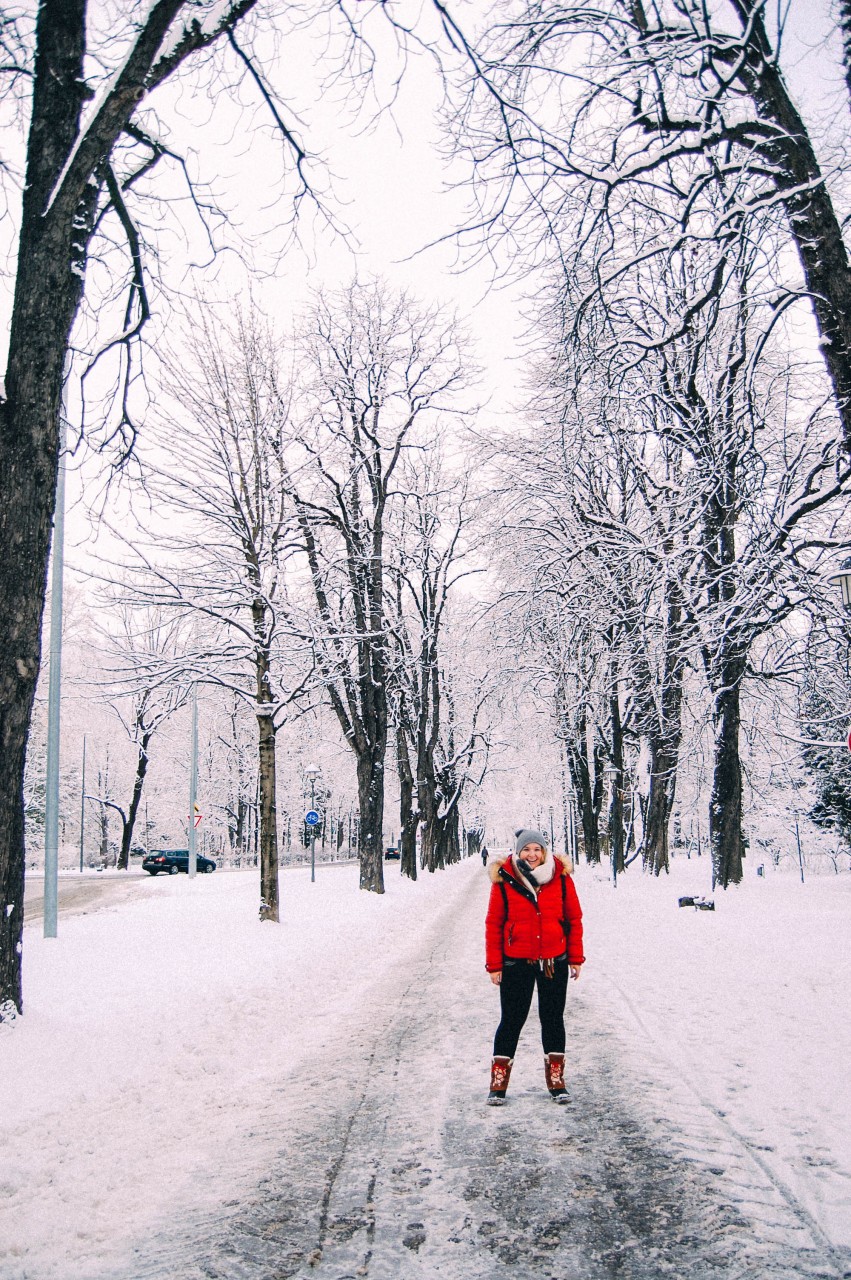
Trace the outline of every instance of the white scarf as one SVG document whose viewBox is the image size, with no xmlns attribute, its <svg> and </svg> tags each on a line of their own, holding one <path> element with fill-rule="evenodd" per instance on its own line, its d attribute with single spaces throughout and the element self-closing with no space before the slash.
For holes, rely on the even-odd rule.
<svg viewBox="0 0 851 1280">
<path fill-rule="evenodd" d="M 555 859 L 550 851 L 546 851 L 544 861 L 535 868 L 531 869 L 528 874 L 521 871 L 516 865 L 521 855 L 513 855 L 514 870 L 521 882 L 537 895 L 539 888 L 554 878 L 555 870 Z M 530 877 L 535 882 L 530 884 Z"/>
</svg>

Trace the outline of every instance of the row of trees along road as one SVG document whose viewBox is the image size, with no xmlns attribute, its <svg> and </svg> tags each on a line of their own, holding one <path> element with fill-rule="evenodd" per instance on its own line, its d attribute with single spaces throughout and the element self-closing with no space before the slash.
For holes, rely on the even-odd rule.
<svg viewBox="0 0 851 1280">
<path fill-rule="evenodd" d="M 730 288 L 745 247 L 773 236 L 774 254 L 767 254 L 774 325 L 810 307 L 845 448 L 851 441 L 851 277 L 834 179 L 821 170 L 813 141 L 784 81 L 779 56 L 781 34 L 761 0 L 676 1 L 617 0 L 597 8 L 571 1 L 527 0 L 500 12 L 498 24 L 478 41 L 464 35 L 443 3 L 430 6 L 468 70 L 448 115 L 452 154 L 469 159 L 475 199 L 465 238 L 490 253 L 503 238 L 518 270 L 549 265 L 565 304 L 552 355 L 585 340 L 593 314 L 602 315 L 608 342 L 594 341 L 609 382 L 683 338 Z M 34 29 L 13 17 L 2 20 L 4 110 L 28 127 L 14 297 L 0 426 L 0 534 L 5 552 L 0 568 L 0 729 L 0 896 L 0 1018 L 19 1010 L 24 853 L 22 795 L 25 748 L 40 657 L 40 629 L 57 466 L 59 402 L 71 335 L 84 298 L 95 325 L 112 325 L 123 280 L 128 286 L 117 321 L 103 348 L 120 363 L 120 389 L 125 389 L 136 342 L 151 309 L 138 221 L 158 172 L 176 157 L 154 132 L 156 100 L 167 114 L 163 88 L 193 62 L 208 75 L 239 70 L 266 101 L 307 199 L 306 157 L 251 50 L 265 7 L 253 0 L 226 5 L 157 0 L 138 23 L 99 32 L 82 1 L 44 0 Z M 338 32 L 340 58 L 354 91 L 369 86 L 372 47 L 360 27 L 363 5 L 350 14 L 344 0 L 320 0 L 296 10 L 296 22 L 315 20 Z M 664 305 L 634 308 L 627 280 L 642 264 L 659 278 L 682 262 L 683 299 L 674 314 Z M 736 878 L 736 839 L 716 813 L 713 852 L 721 882 Z M 713 656 L 711 642 L 703 664 L 717 667 L 721 720 L 735 720 L 735 706 L 724 707 L 724 680 L 743 664 L 740 648 Z M 380 18 L 401 41 L 408 40 L 403 2 L 380 6 Z M 694 252 L 715 257 L 714 271 L 688 269 Z M 126 398 L 119 394 L 119 432 L 132 438 Z M 99 263 L 102 297 L 93 298 L 89 259 Z M 717 550 L 728 555 L 730 523 L 722 518 Z M 723 598 L 727 579 L 720 575 L 713 590 Z"/>
<path fill-rule="evenodd" d="M 572 620 L 540 631 L 589 851 L 594 854 L 601 799 L 590 783 L 587 698 L 596 699 L 601 755 L 615 770 L 614 805 L 631 789 L 623 764 L 623 734 L 646 745 L 652 764 L 643 846 L 645 860 L 657 871 L 667 864 L 667 831 L 676 780 L 683 673 L 688 663 L 702 672 L 714 733 L 714 764 L 709 826 L 715 883 L 725 886 L 742 878 L 742 782 L 738 743 L 742 683 L 753 674 L 754 644 L 816 598 L 824 557 L 848 545 L 843 496 L 848 488 L 851 435 L 851 274 L 835 194 L 840 185 L 821 171 L 812 140 L 786 86 L 778 59 L 782 28 L 770 29 L 767 7 L 757 0 L 731 0 L 730 4 L 617 2 L 603 7 L 534 1 L 501 18 L 473 58 L 475 72 L 456 124 L 456 141 L 470 153 L 479 218 L 471 234 L 484 250 L 507 241 L 524 268 L 542 268 L 535 444 L 508 448 L 546 530 L 529 539 L 528 566 L 542 601 L 556 601 Z"/>
<path fill-rule="evenodd" d="M 803 642 L 776 649 L 777 663 L 754 665 L 754 646 L 823 596 L 824 560 L 846 541 L 844 507 L 851 471 L 828 410 L 803 410 L 813 371 L 790 366 L 776 346 L 770 359 L 739 279 L 733 300 L 706 310 L 684 338 L 627 372 L 614 388 L 591 368 L 580 372 L 560 361 L 549 386 L 551 417 L 534 420 L 530 439 L 506 443 L 501 460 L 523 495 L 529 522 L 512 530 L 513 599 L 526 598 L 527 624 L 543 667 L 578 804 L 587 856 L 597 860 L 602 765 L 614 769 L 613 806 L 640 789 L 638 772 L 650 773 L 641 821 L 643 862 L 657 873 L 666 867 L 680 746 L 684 677 L 689 666 L 700 673 L 713 728 L 714 764 L 708 823 L 716 882 L 724 885 L 742 878 L 742 781 L 739 757 L 740 699 L 743 682 L 792 677 L 801 664 Z M 608 825 L 616 840 L 622 828 L 622 812 L 614 811 Z M 626 849 L 614 850 L 622 869 Z"/>
<path fill-rule="evenodd" d="M 193 163 L 188 164 L 173 139 L 180 131 L 180 88 L 202 92 L 222 136 L 243 139 L 230 114 L 247 98 L 261 104 L 281 146 L 279 225 L 308 207 L 323 222 L 334 225 L 334 207 L 289 106 L 275 93 L 275 76 L 307 35 L 321 31 L 323 56 L 317 67 L 315 92 L 344 86 L 353 107 L 374 89 L 375 50 L 379 42 L 402 67 L 408 49 L 441 40 L 444 4 L 365 6 L 345 0 L 316 0 L 283 8 L 257 0 L 160 0 L 120 15 L 80 0 L 43 0 L 35 11 L 6 7 L 0 18 L 0 111 L 5 145 L 0 177 L 15 226 L 9 257 L 16 263 L 0 422 L 0 699 L 0 1020 L 13 1019 L 22 1006 L 21 969 L 23 917 L 25 752 L 41 655 L 41 627 L 58 464 L 60 400 L 73 349 L 112 376 L 116 390 L 106 436 L 125 458 L 135 439 L 130 394 L 155 296 L 156 247 L 176 231 L 160 261 L 168 267 L 176 244 L 187 244 L 186 210 L 197 218 L 197 231 L 214 251 L 223 246 L 230 222 L 194 177 L 203 127 L 193 139 Z"/>
<path fill-rule="evenodd" d="M 257 716 L 260 802 L 261 919 L 278 920 L 278 849 L 275 744 L 282 725 L 325 700 L 353 754 L 358 779 L 360 887 L 382 893 L 385 774 L 389 744 L 395 739 L 402 786 L 403 871 L 416 878 L 416 829 L 422 824 L 422 863 L 431 870 L 460 858 L 458 807 L 466 785 L 484 772 L 489 741 L 481 717 L 493 685 L 464 653 L 458 627 L 450 636 L 450 593 L 467 570 L 472 533 L 461 458 L 445 458 L 443 419 L 451 419 L 457 436 L 471 373 L 454 323 L 437 308 L 426 309 L 378 284 L 356 285 L 319 298 L 288 347 L 253 309 L 228 326 L 208 308 L 199 306 L 166 368 L 164 389 L 140 447 L 154 520 L 144 537 L 132 536 L 122 571 L 122 607 L 175 618 L 192 640 L 181 652 L 165 651 L 145 664 L 145 682 L 181 688 L 194 679 L 227 688 Z"/>
</svg>

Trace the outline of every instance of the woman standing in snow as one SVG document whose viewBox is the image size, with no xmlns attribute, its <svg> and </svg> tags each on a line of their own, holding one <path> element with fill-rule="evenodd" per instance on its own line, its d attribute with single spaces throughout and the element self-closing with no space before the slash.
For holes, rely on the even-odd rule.
<svg viewBox="0 0 851 1280">
<path fill-rule="evenodd" d="M 523 828 L 516 833 L 514 857 L 491 863 L 488 869 L 492 884 L 486 922 L 486 967 L 492 982 L 500 987 L 501 1020 L 494 1039 L 489 1105 L 503 1105 L 518 1040 L 530 1009 L 533 991 L 537 984 L 546 1085 L 555 1102 L 568 1102 L 564 1079 L 565 1045 L 564 1011 L 569 977 L 578 978 L 584 959 L 582 940 L 582 913 L 567 859 L 550 853 L 545 833 Z"/>
</svg>

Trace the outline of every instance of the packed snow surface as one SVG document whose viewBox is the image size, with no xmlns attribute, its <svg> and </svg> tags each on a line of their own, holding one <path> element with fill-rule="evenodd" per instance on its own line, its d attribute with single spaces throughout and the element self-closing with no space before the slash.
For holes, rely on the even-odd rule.
<svg viewBox="0 0 851 1280">
<path fill-rule="evenodd" d="M 121 1280 L 158 1276 L 308 1276 L 587 1277 L 687 1274 L 676 1250 L 690 1248 L 696 1276 L 839 1276 L 851 1271 L 851 1034 L 847 995 L 851 875 L 797 880 L 777 872 L 717 896 L 715 913 L 677 908 L 680 893 L 707 893 L 709 868 L 705 859 L 675 862 L 672 876 L 655 882 L 632 868 L 614 890 L 600 870 L 578 869 L 576 881 L 585 912 L 587 965 L 569 993 L 568 1056 L 573 1105 L 555 1109 L 544 1092 L 534 1010 L 521 1043 L 505 1109 L 483 1107 L 498 997 L 483 968 L 482 925 L 489 887 L 478 861 L 409 883 L 389 864 L 385 896 L 359 893 L 354 865 L 282 874 L 282 925 L 258 924 L 256 871 L 156 879 L 138 899 L 86 915 L 60 917 L 59 939 L 45 940 L 35 923 L 25 931 L 26 1015 L 0 1038 L 0 1277 L 5 1280 Z"/>
</svg>

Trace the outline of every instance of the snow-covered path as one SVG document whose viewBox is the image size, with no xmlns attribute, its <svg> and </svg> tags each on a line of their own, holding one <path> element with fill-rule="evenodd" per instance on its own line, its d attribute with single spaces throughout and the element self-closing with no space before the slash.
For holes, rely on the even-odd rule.
<svg viewBox="0 0 851 1280">
<path fill-rule="evenodd" d="M 556 1109 L 544 1091 L 539 1043 L 532 1021 L 524 1032 L 506 1109 L 484 1107 L 488 1054 L 499 1001 L 482 968 L 482 918 L 487 889 L 479 866 L 468 863 L 414 887 L 394 880 L 384 901 L 354 891 L 354 868 L 335 870 L 311 887 L 300 872 L 284 879 L 284 903 L 294 922 L 245 947 L 253 927 L 233 917 L 243 901 L 226 879 L 200 885 L 209 914 L 199 911 L 198 886 L 163 884 L 163 899 L 114 912 L 124 966 L 100 997 L 118 1022 L 145 938 L 154 923 L 169 936 L 158 945 L 178 967 L 158 1009 L 136 1005 L 136 1051 L 102 1080 L 100 1107 L 70 1115 L 81 1071 L 70 1062 L 72 1096 L 45 1122 L 24 1114 L 18 1135 L 46 1143 L 43 1156 L 31 1156 L 32 1194 L 12 1175 L 0 1195 L 0 1275 L 5 1280 L 210 1280 L 253 1280 L 447 1277 L 451 1280 L 578 1280 L 728 1277 L 842 1276 L 851 1270 L 851 1252 L 832 1246 L 801 1200 L 683 1072 L 641 1009 L 626 1017 L 633 993 L 595 937 L 597 964 L 569 994 L 569 1048 L 574 1104 Z M 224 956 L 218 996 L 190 1000 L 185 958 Z M 15 1048 L 26 1058 L 28 1037 L 64 1035 L 48 1007 L 37 1009 Z M 67 925 L 71 949 L 104 932 L 104 917 Z M 122 1124 L 123 1163 L 116 1169 L 114 1124 Z M 29 1241 L 12 1226 L 16 1205 L 25 1214 Z M 229 899 L 229 929 L 210 890 Z M 589 882 L 587 898 L 594 932 L 594 890 Z M 40 963 L 57 960 L 39 947 Z"/>
<path fill-rule="evenodd" d="M 570 1110 L 555 1107 L 544 1090 L 535 1028 L 527 1028 L 506 1110 L 483 1107 L 485 1072 L 481 1048 L 490 1039 L 496 1002 L 481 969 L 481 899 L 466 875 L 456 887 L 446 909 L 431 919 L 407 965 L 386 975 L 363 994 L 362 1005 L 336 1027 L 316 1057 L 280 1086 L 278 1106 L 285 1139 L 267 1176 L 248 1202 L 199 1214 L 130 1273 L 137 1280 L 160 1277 L 316 1277 L 325 1280 L 430 1276 L 485 1280 L 498 1276 L 601 1280 L 605 1277 L 793 1276 L 823 1262 L 815 1241 L 803 1239 L 802 1225 L 708 1115 L 697 1116 L 687 1152 L 674 1153 L 675 1135 L 659 1120 L 649 1128 L 636 1117 L 627 1095 L 638 1086 L 646 1098 L 651 1081 L 624 1083 L 615 1042 L 584 1004 L 574 998 L 570 1021 L 575 1103 Z M 719 1161 L 768 1206 L 784 1238 L 761 1242 L 718 1185 Z"/>
</svg>

